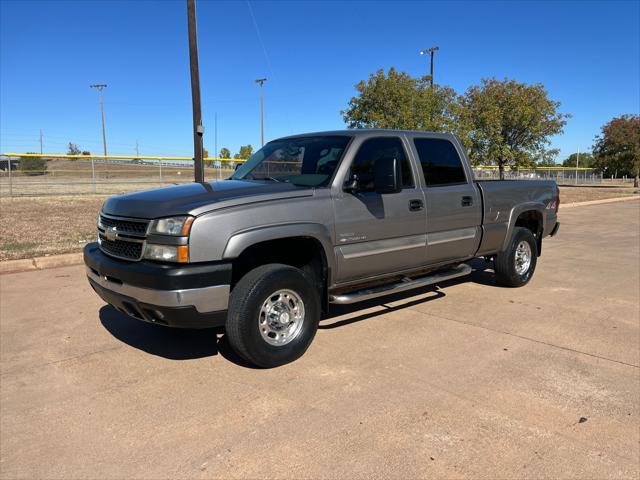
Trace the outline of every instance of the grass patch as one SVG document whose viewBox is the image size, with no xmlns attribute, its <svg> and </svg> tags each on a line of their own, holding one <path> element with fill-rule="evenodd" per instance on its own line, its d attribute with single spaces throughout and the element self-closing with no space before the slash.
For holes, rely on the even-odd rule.
<svg viewBox="0 0 640 480">
<path fill-rule="evenodd" d="M 9 252 L 13 252 L 25 250 L 29 250 L 35 248 L 38 244 L 34 242 L 6 242 L 0 245 L 0 250 Z"/>
</svg>

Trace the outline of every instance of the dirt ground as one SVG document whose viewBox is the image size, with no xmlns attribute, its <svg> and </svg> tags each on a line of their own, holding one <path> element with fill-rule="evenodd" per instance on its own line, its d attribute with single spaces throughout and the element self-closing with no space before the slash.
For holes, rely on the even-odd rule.
<svg viewBox="0 0 640 480">
<path fill-rule="evenodd" d="M 224 333 L 205 330 L 175 330 L 134 320 L 105 305 L 87 284 L 83 265 L 0 276 L 0 479 L 214 479 L 368 479 L 638 479 L 640 474 L 640 304 L 640 201 L 565 209 L 559 234 L 546 241 L 532 281 L 523 288 L 498 288 L 488 263 L 475 261 L 472 275 L 413 292 L 337 309 L 323 321 L 313 343 L 301 360 L 269 371 L 249 368 L 230 349 Z"/>
<path fill-rule="evenodd" d="M 80 195 L 78 196 L 61 196 L 0 198 L 0 261 L 80 251 L 87 242 L 91 242 L 96 237 L 95 224 L 98 212 L 107 195 Z M 634 189 L 630 187 L 583 187 L 561 186 L 561 204 L 634 195 Z"/>
</svg>

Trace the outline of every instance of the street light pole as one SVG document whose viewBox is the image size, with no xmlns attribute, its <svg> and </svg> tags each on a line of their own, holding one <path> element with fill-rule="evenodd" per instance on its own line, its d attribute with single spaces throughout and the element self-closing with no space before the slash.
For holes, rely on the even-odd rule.
<svg viewBox="0 0 640 480">
<path fill-rule="evenodd" d="M 434 53 L 439 50 L 439 46 L 436 46 L 420 51 L 420 55 L 430 54 L 430 86 L 433 87 L 434 79 Z"/>
<path fill-rule="evenodd" d="M 193 117 L 194 139 L 194 176 L 195 182 L 204 182 L 203 147 L 203 137 L 204 129 L 202 123 L 202 119 L 200 91 L 197 35 L 196 12 L 195 0 L 187 0 L 188 28 L 191 86 Z"/>
<path fill-rule="evenodd" d="M 103 89 L 108 86 L 105 84 L 94 84 L 89 86 L 92 88 L 96 88 L 99 92 L 99 97 L 101 114 L 102 124 L 103 148 L 105 158 L 107 154 L 106 135 L 105 130 L 104 109 L 103 104 Z"/>
<path fill-rule="evenodd" d="M 254 81 L 260 85 L 260 104 L 261 126 L 261 145 L 264 146 L 264 104 L 263 89 L 263 85 L 267 80 L 267 78 L 261 78 Z"/>
</svg>

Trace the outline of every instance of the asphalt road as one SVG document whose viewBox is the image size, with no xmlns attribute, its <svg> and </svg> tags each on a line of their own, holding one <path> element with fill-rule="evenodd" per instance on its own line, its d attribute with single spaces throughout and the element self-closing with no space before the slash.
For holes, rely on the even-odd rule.
<svg viewBox="0 0 640 480">
<path fill-rule="evenodd" d="M 87 285 L 81 266 L 0 276 L 1 307 L 0 338 L 0 477 L 5 478 L 371 478 L 463 478 L 638 478 L 640 467 L 640 201 L 561 210 L 562 227 L 558 237 L 546 241 L 533 282 L 521 289 L 498 288 L 481 261 L 472 277 L 406 296 L 367 305 L 364 310 L 342 310 L 323 322 L 313 345 L 302 360 L 274 370 L 249 369 L 231 353 L 223 336 L 211 331 L 174 331 L 130 319 L 105 306 Z"/>
</svg>

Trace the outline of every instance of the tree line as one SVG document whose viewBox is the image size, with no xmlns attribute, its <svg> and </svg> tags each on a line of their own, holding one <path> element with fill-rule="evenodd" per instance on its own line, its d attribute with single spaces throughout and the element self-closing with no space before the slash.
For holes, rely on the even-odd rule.
<svg viewBox="0 0 640 480">
<path fill-rule="evenodd" d="M 570 114 L 560 112 L 560 102 L 550 99 L 544 85 L 520 83 L 512 79 L 482 79 L 480 84 L 471 86 L 461 95 L 449 86 L 431 85 L 429 76 L 413 77 L 392 67 L 386 73 L 382 68 L 354 86 L 358 93 L 348 101 L 347 109 L 340 111 L 348 128 L 384 128 L 455 133 L 466 148 L 473 165 L 497 165 L 502 179 L 506 167 L 516 168 L 549 165 L 556 165 L 557 149 L 550 148 L 552 136 L 562 133 Z M 640 117 L 636 115 L 622 115 L 607 122 L 595 140 L 593 151 L 580 154 L 579 165 L 593 168 L 605 174 L 632 175 L 638 187 L 640 171 Z M 573 154 L 563 161 L 564 166 L 575 167 L 577 155 Z"/>
</svg>

